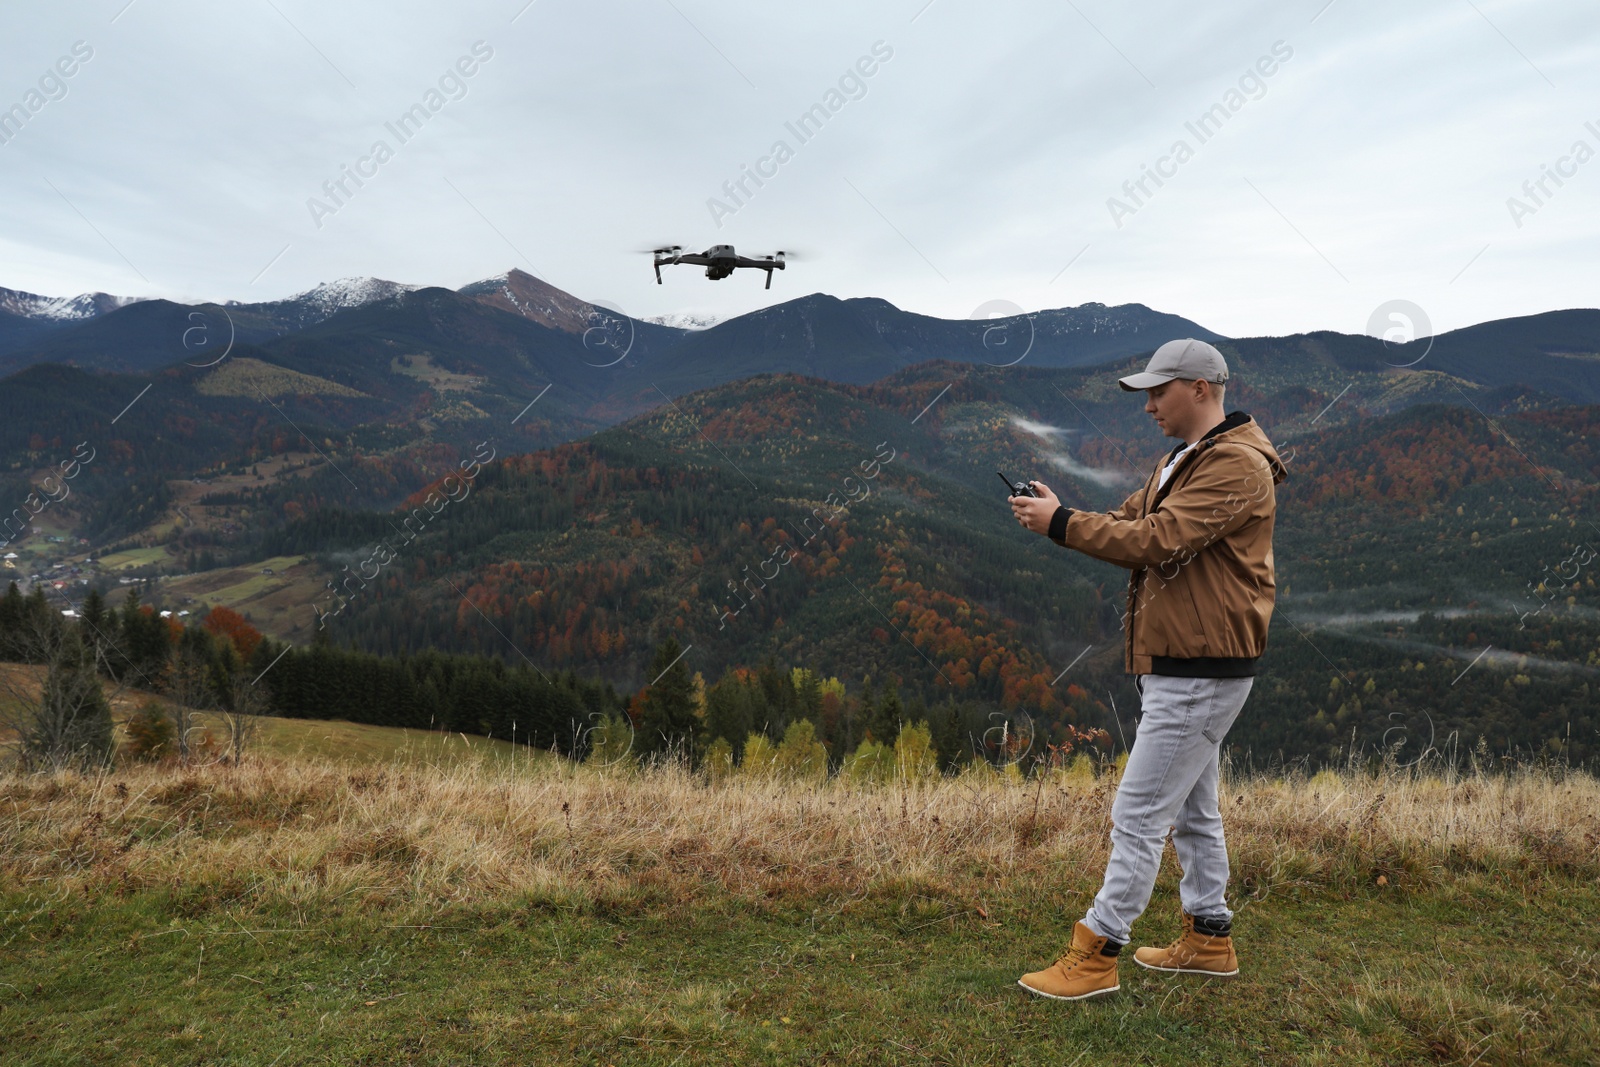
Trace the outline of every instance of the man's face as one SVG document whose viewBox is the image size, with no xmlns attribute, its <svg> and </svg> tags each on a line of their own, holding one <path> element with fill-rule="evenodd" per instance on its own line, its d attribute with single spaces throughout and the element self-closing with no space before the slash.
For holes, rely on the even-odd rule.
<svg viewBox="0 0 1600 1067">
<path fill-rule="evenodd" d="M 1145 410 L 1152 415 L 1165 436 L 1181 437 L 1192 420 L 1196 406 L 1193 394 L 1195 383 L 1176 379 L 1145 390 L 1147 395 Z"/>
</svg>

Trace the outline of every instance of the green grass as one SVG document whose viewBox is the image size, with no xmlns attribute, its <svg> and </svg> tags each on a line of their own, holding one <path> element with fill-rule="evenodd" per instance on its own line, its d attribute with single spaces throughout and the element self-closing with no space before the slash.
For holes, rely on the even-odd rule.
<svg viewBox="0 0 1600 1067">
<path fill-rule="evenodd" d="M 303 562 L 307 558 L 303 556 L 283 556 L 270 559 L 242 568 L 233 568 L 237 572 L 249 574 L 243 580 L 215 590 L 195 594 L 196 598 L 211 606 L 224 606 L 233 607 L 242 602 L 284 585 L 288 580 L 284 574 L 286 570 Z M 267 567 L 276 572 L 270 576 L 261 572 Z"/>
<path fill-rule="evenodd" d="M 365 393 L 329 380 L 249 358 L 237 357 L 200 379 L 196 387 L 197 392 L 209 396 L 248 397 L 262 396 L 275 397 L 294 394 L 303 395 L 327 395 L 345 397 L 366 397 Z"/>
<path fill-rule="evenodd" d="M 1177 872 L 1169 854 L 1122 963 L 1118 994 L 1074 1004 L 1032 998 L 1015 979 L 1054 960 L 1100 883 L 1114 779 L 1015 785 L 991 775 L 865 788 L 739 777 L 711 785 L 679 768 L 603 772 L 482 739 L 334 722 L 263 719 L 252 757 L 237 767 L 127 764 L 108 774 L 0 777 L 0 1063 L 36 1065 L 589 1064 L 978 1064 L 1589 1065 L 1600 1045 L 1600 843 L 1593 834 L 1597 784 L 1584 774 L 1466 775 L 1447 783 L 1417 773 L 1228 781 L 1238 978 L 1209 980 L 1147 972 L 1132 962 L 1133 946 L 1166 943 L 1178 933 Z"/>
<path fill-rule="evenodd" d="M 108 569 L 124 569 L 164 562 L 171 558 L 166 546 L 158 546 L 127 550 L 102 557 L 99 562 L 102 567 Z"/>
<path fill-rule="evenodd" d="M 438 392 L 455 391 L 470 391 L 480 388 L 484 383 L 483 379 L 450 371 L 434 364 L 430 354 L 412 354 L 408 357 L 397 357 L 391 361 L 389 370 L 423 382 Z"/>
<path fill-rule="evenodd" d="M 1518 888 L 1467 879 L 1424 897 L 1377 889 L 1350 896 L 1286 893 L 1238 906 L 1236 937 L 1243 973 L 1235 980 L 1196 980 L 1149 973 L 1124 960 L 1119 994 L 1080 1004 L 1034 1000 L 1015 986 L 1015 977 L 1052 959 L 1085 899 L 1084 872 L 1060 871 L 1060 908 L 1040 911 L 1020 901 L 986 900 L 987 921 L 968 903 L 905 892 L 748 905 L 710 895 L 691 911 L 662 906 L 647 891 L 586 906 L 535 896 L 488 908 L 456 907 L 419 917 L 347 901 L 308 915 L 287 907 L 250 907 L 191 886 L 102 900 L 51 899 L 44 887 L 5 893 L 0 983 L 0 1045 L 13 1065 L 342 1064 L 1178 1064 L 1590 1064 L 1600 1039 L 1600 984 L 1595 935 L 1600 896 L 1594 885 L 1548 881 Z M 1177 931 L 1170 869 L 1135 937 L 1163 942 Z"/>
</svg>

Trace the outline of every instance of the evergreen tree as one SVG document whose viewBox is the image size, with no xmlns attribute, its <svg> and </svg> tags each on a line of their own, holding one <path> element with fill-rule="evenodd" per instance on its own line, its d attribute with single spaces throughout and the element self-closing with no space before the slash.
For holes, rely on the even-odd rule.
<svg viewBox="0 0 1600 1067">
<path fill-rule="evenodd" d="M 60 635 L 62 627 L 62 616 L 49 605 L 42 586 L 36 585 L 23 601 L 22 617 L 18 632 L 24 644 L 25 658 L 30 662 L 47 662 L 51 659 L 47 649 L 53 648 Z"/>
<path fill-rule="evenodd" d="M 641 752 L 651 754 L 677 749 L 692 753 L 694 736 L 699 724 L 694 712 L 693 682 L 681 657 L 682 650 L 675 638 L 669 635 L 657 649 L 649 669 L 652 680 L 643 693 L 643 710 L 639 728 L 638 747 Z"/>
<path fill-rule="evenodd" d="M 13 581 L 0 602 L 0 659 L 34 663 L 49 662 L 63 626 L 63 619 L 46 601 L 42 587 L 37 586 L 24 598 Z"/>
<path fill-rule="evenodd" d="M 940 757 L 941 770 L 952 771 L 963 762 L 966 751 L 962 734 L 962 718 L 953 696 L 931 710 L 929 717 L 933 743 Z"/>
<path fill-rule="evenodd" d="M 817 722 L 821 718 L 823 689 L 821 678 L 811 669 L 795 668 L 792 675 L 793 683 L 797 696 L 798 712 L 799 716 Z"/>
<path fill-rule="evenodd" d="M 51 610 L 42 585 L 36 585 L 24 600 L 24 624 L 31 624 L 36 625 L 58 619 L 59 615 Z"/>
<path fill-rule="evenodd" d="M 708 741 L 713 742 L 720 738 L 729 744 L 734 762 L 740 757 L 745 739 L 754 727 L 751 696 L 746 686 L 730 671 L 719 681 L 707 689 L 705 734 Z"/>
<path fill-rule="evenodd" d="M 421 702 L 427 707 L 429 719 L 427 728 L 435 730 L 444 730 L 445 724 L 444 703 L 445 699 L 440 680 L 434 671 L 430 670 L 422 680 L 420 696 Z"/>
<path fill-rule="evenodd" d="M 99 590 L 91 589 L 80 607 L 79 614 L 84 627 L 82 638 L 93 654 L 96 665 L 105 664 L 109 673 L 109 638 L 115 628 L 112 614 Z"/>
<path fill-rule="evenodd" d="M 765 713 L 762 720 L 763 727 L 768 736 L 775 739 L 782 737 L 788 726 L 798 713 L 798 703 L 789 672 L 779 671 L 774 657 L 770 653 L 757 670 L 757 684 L 765 705 Z"/>
<path fill-rule="evenodd" d="M 269 638 L 264 638 L 256 647 L 254 652 L 251 656 L 247 667 L 252 682 L 263 676 L 277 659 L 283 648 Z M 267 684 L 263 678 L 261 684 Z"/>
<path fill-rule="evenodd" d="M 492 695 L 492 677 L 481 662 L 467 664 L 452 688 L 451 712 L 447 722 L 448 729 L 465 733 L 483 734 L 486 729 L 486 720 L 492 721 L 494 711 Z"/>
<path fill-rule="evenodd" d="M 227 711 L 234 711 L 233 701 L 237 676 L 243 672 L 244 666 L 235 647 L 230 641 L 224 639 L 213 641 L 207 669 L 207 680 L 211 700 L 217 708 Z M 194 631 L 189 628 L 184 635 Z"/>
<path fill-rule="evenodd" d="M 883 697 L 868 723 L 868 728 L 874 740 L 887 745 L 892 745 L 899 734 L 904 713 L 897 690 L 891 681 L 885 688 Z"/>
<path fill-rule="evenodd" d="M 75 764 L 89 769 L 108 764 L 115 753 L 111 712 L 88 650 L 84 646 L 75 627 L 66 627 L 53 645 L 50 665 L 37 715 L 22 736 L 23 764 L 31 769 Z"/>
<path fill-rule="evenodd" d="M 574 755 L 578 755 L 583 725 L 607 714 L 621 714 L 621 703 L 602 702 L 603 712 L 590 712 L 580 693 L 560 681 L 559 677 L 555 680 L 539 679 L 537 683 L 537 718 L 529 729 L 530 734 L 529 743 L 542 748 L 548 748 L 554 745 Z"/>
<path fill-rule="evenodd" d="M 154 610 L 142 604 L 139 592 L 136 588 L 131 590 L 121 609 L 119 639 L 111 651 L 113 675 L 122 681 L 131 673 L 133 683 L 159 689 L 171 647 L 168 624 Z"/>
<path fill-rule="evenodd" d="M 131 587 L 123 602 L 119 618 L 119 624 L 124 645 L 131 641 L 138 623 L 142 604 L 138 586 Z"/>
<path fill-rule="evenodd" d="M 11 661 L 23 659 L 22 629 L 26 611 L 25 602 L 17 584 L 13 580 L 9 585 L 4 597 L 0 599 L 0 659 Z"/>
<path fill-rule="evenodd" d="M 171 719 L 158 701 L 150 698 L 127 720 L 128 753 L 136 759 L 150 761 L 159 760 L 175 751 L 175 729 Z"/>
<path fill-rule="evenodd" d="M 215 702 L 215 677 L 213 670 L 215 643 L 211 634 L 199 627 L 187 627 L 180 639 L 167 680 L 167 690 L 172 700 L 171 712 L 175 730 L 175 747 L 180 761 L 187 763 L 191 755 L 191 746 L 199 729 L 195 714 L 197 710 L 213 706 Z"/>
<path fill-rule="evenodd" d="M 846 748 L 852 750 L 858 746 L 860 742 L 866 739 L 866 733 L 877 706 L 877 698 L 872 678 L 870 674 L 863 676 L 861 696 L 858 701 L 846 701 L 846 727 L 844 740 Z"/>
</svg>

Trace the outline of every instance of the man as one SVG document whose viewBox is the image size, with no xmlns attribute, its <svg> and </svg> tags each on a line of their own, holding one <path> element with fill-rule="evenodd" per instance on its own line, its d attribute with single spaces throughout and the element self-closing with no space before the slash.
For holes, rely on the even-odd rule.
<svg viewBox="0 0 1600 1067">
<path fill-rule="evenodd" d="M 1008 498 L 1019 524 L 1061 545 L 1130 570 L 1124 660 L 1140 694 L 1142 718 L 1112 808 L 1111 854 L 1103 885 L 1082 921 L 1075 924 L 1072 944 L 1051 967 L 1021 977 L 1019 984 L 1035 994 L 1070 1001 L 1117 991 L 1117 956 L 1150 899 L 1169 826 L 1182 872 L 1180 888 L 1183 935 L 1166 948 L 1140 947 L 1134 960 L 1142 966 L 1170 973 L 1227 976 L 1239 973 L 1224 894 L 1229 870 L 1218 800 L 1219 748 L 1251 689 L 1258 658 L 1264 653 L 1275 594 L 1272 542 L 1276 485 L 1288 477 L 1284 464 L 1258 425 L 1243 411 L 1222 414 L 1227 365 L 1215 346 L 1183 338 L 1159 346 L 1144 371 L 1118 380 L 1124 391 L 1146 391 L 1146 408 L 1165 435 L 1182 441 L 1117 510 L 1106 513 L 1067 509 L 1042 482 L 1029 483 L 1040 496 Z"/>
</svg>

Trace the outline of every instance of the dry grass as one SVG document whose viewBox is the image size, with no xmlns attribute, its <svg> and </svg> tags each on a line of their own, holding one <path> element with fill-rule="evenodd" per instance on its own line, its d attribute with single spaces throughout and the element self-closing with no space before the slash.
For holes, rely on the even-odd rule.
<svg viewBox="0 0 1600 1067">
<path fill-rule="evenodd" d="M 0 968 L 0 1045 L 34 1063 L 396 1063 L 1061 1064 L 1082 1053 L 1108 1062 L 1328 1064 L 1590 1064 L 1600 1035 L 1600 974 L 1592 934 L 1600 869 L 1600 779 L 1559 769 L 1444 777 L 1390 767 L 1378 777 L 1332 773 L 1224 780 L 1235 910 L 1249 906 L 1246 976 L 1235 983 L 1184 982 L 1127 965 L 1118 997 L 1071 1006 L 1032 1001 L 1014 987 L 1015 975 L 1048 961 L 1102 876 L 1115 779 L 1083 773 L 1030 781 L 990 773 L 885 786 L 733 779 L 713 785 L 675 768 L 608 773 L 540 753 L 532 759 L 357 764 L 263 751 L 238 768 L 135 765 L 103 775 L 0 776 L 0 881 L 10 968 Z M 1171 863 L 1156 887 L 1163 906 L 1140 930 L 1156 944 L 1176 927 Z"/>
<path fill-rule="evenodd" d="M 0 890 L 38 890 L 88 897 L 170 887 L 196 908 L 237 901 L 311 909 L 346 902 L 431 911 L 439 906 L 516 899 L 584 907 L 683 904 L 716 892 L 743 902 L 844 900 L 877 894 L 972 905 L 1000 894 L 1058 900 L 1063 883 L 1096 886 L 1106 858 L 1114 782 L 1109 775 L 1021 782 L 987 773 L 886 787 L 734 780 L 712 786 L 674 767 L 615 775 L 546 758 L 526 763 L 392 764 L 357 768 L 327 760 L 259 756 L 239 768 L 135 766 L 91 778 L 70 773 L 0 779 Z M 1420 888 L 1466 871 L 1524 882 L 1564 875 L 1592 879 L 1600 874 L 1600 780 L 1582 773 L 1523 772 L 1443 778 L 1396 770 L 1377 778 L 1322 772 L 1313 778 L 1225 780 L 1224 815 L 1234 866 L 1233 897 L 1257 899 L 1288 886 L 1345 889 L 1382 879 L 1395 888 Z"/>
</svg>

